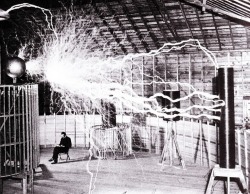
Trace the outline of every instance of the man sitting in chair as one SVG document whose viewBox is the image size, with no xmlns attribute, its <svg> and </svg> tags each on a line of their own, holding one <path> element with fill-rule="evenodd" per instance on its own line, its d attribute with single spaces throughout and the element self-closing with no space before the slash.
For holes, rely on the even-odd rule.
<svg viewBox="0 0 250 194">
<path fill-rule="evenodd" d="M 54 164 L 56 164 L 58 161 L 58 154 L 61 153 L 68 153 L 69 149 L 69 147 L 70 149 L 72 145 L 71 143 L 71 139 L 67 136 L 65 132 L 61 132 L 61 137 L 60 144 L 55 147 L 53 151 L 53 155 L 51 159 L 49 160 L 50 162 L 53 161 L 55 161 L 51 163 Z"/>
</svg>

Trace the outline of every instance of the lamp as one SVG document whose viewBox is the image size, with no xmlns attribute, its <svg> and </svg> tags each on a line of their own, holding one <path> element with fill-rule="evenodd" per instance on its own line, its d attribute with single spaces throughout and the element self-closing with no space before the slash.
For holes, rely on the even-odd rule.
<svg viewBox="0 0 250 194">
<path fill-rule="evenodd" d="M 19 77 L 20 77 L 25 73 L 26 69 L 25 61 L 22 59 L 18 57 L 10 57 L 12 58 L 8 58 L 5 64 L 5 69 L 6 73 L 9 77 L 13 78 L 13 83 L 16 83 L 16 79 Z"/>
</svg>

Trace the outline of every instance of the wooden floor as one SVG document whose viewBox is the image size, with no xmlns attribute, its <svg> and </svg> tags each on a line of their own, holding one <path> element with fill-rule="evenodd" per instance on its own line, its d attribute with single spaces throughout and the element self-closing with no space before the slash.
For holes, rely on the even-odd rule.
<svg viewBox="0 0 250 194">
<path fill-rule="evenodd" d="M 42 172 L 37 172 L 35 175 L 34 194 L 83 194 L 87 193 L 100 194 L 177 194 L 200 194 L 204 193 L 209 175 L 209 170 L 208 168 L 186 162 L 186 170 L 183 170 L 180 165 L 179 168 L 167 166 L 166 165 L 162 171 L 160 165 L 158 165 L 159 155 L 152 154 L 145 152 L 137 152 L 132 156 L 125 158 L 119 158 L 116 160 L 110 158 L 106 160 L 94 160 L 88 161 L 88 151 L 80 148 L 70 150 L 70 154 L 71 160 L 67 162 L 61 161 L 57 164 L 51 164 L 47 161 L 51 156 L 52 150 L 51 148 L 41 149 L 41 166 Z M 6 179 L 4 182 L 4 190 L 3 194 L 22 194 L 21 181 L 16 179 Z M 224 194 L 224 181 L 217 180 L 215 181 L 213 193 L 220 194 Z M 236 182 L 231 182 L 231 193 L 239 193 Z M 92 185 L 92 190 L 90 190 L 90 185 Z"/>
</svg>

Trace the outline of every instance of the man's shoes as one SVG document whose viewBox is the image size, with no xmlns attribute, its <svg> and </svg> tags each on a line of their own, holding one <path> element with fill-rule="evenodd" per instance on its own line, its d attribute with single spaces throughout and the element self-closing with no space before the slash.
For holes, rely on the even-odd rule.
<svg viewBox="0 0 250 194">
<path fill-rule="evenodd" d="M 49 162 L 53 161 L 53 158 L 52 158 L 48 160 Z"/>
<path fill-rule="evenodd" d="M 57 164 L 57 162 L 53 162 L 50 164 Z"/>
</svg>

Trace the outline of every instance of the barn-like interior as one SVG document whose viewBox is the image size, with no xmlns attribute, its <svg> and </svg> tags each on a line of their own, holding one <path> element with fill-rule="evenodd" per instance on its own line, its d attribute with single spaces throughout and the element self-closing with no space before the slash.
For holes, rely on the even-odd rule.
<svg viewBox="0 0 250 194">
<path fill-rule="evenodd" d="M 0 71 L 0 193 L 7 194 L 31 193 L 38 194 L 81 194 L 85 193 L 102 194 L 142 194 L 188 193 L 193 194 L 208 193 L 249 193 L 250 101 L 250 2 L 246 0 L 78 0 L 26 0 L 0 0 L 0 7 Z M 67 137 L 71 138 L 71 147 L 63 143 Z M 48 161 L 54 152 L 53 161 Z"/>
</svg>

